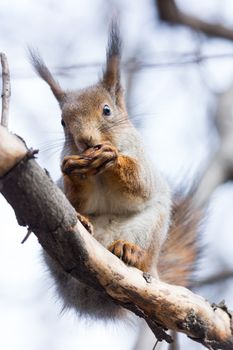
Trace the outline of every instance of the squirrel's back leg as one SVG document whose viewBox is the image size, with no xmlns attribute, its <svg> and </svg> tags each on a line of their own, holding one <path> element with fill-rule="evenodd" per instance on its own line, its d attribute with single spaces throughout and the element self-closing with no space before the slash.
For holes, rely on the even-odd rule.
<svg viewBox="0 0 233 350">
<path fill-rule="evenodd" d="M 142 248 L 138 245 L 134 243 L 120 239 L 113 242 L 112 243 L 108 248 L 111 252 L 123 261 L 129 266 L 133 266 L 145 272 L 149 271 L 151 266 L 152 261 L 152 257 L 151 254 L 148 254 L 148 251 Z"/>
<path fill-rule="evenodd" d="M 89 216 L 94 228 L 94 237 L 115 255 L 128 265 L 133 266 L 143 271 L 148 272 L 153 270 L 156 265 L 159 252 L 162 245 L 165 239 L 169 224 L 169 212 L 166 207 L 162 208 L 162 206 L 158 201 L 146 207 L 142 211 L 128 216 L 116 215 L 101 215 L 97 217 Z M 102 234 L 107 231 L 107 234 Z"/>
</svg>

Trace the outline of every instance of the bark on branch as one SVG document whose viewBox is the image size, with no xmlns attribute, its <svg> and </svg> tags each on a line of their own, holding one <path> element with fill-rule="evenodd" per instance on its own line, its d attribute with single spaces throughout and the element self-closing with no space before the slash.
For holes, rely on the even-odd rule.
<svg viewBox="0 0 233 350">
<path fill-rule="evenodd" d="M 168 22 L 172 24 L 177 24 L 184 25 L 193 29 L 197 31 L 202 32 L 208 36 L 224 38 L 224 39 L 233 40 L 233 29 L 224 26 L 219 24 L 214 24 L 206 22 L 194 16 L 189 15 L 181 11 L 176 4 L 174 0 L 155 0 L 155 4 L 157 5 L 158 10 L 160 19 L 164 21 Z"/>
<path fill-rule="evenodd" d="M 126 266 L 123 262 L 108 251 L 89 234 L 77 219 L 75 211 L 69 203 L 65 196 L 54 184 L 46 172 L 35 162 L 33 152 L 28 150 L 15 136 L 7 132 L 5 128 L 0 126 L 0 188 L 3 195 L 13 208 L 20 225 L 26 226 L 36 234 L 40 243 L 50 256 L 58 262 L 65 271 L 74 277 L 105 293 L 117 303 L 145 319 L 159 340 L 171 341 L 171 337 L 164 332 L 169 329 L 185 333 L 194 340 L 201 343 L 209 349 L 233 349 L 232 315 L 224 304 L 212 305 L 203 298 L 182 287 L 166 284 L 159 280 L 147 276 L 137 269 Z"/>
</svg>

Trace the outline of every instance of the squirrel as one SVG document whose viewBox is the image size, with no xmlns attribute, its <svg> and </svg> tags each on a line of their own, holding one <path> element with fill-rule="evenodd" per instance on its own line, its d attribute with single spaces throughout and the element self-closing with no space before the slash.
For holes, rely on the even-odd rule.
<svg viewBox="0 0 233 350">
<path fill-rule="evenodd" d="M 125 104 L 120 74 L 121 49 L 122 45 L 118 25 L 113 21 L 110 28 L 106 57 L 106 66 L 101 80 L 93 86 L 73 91 L 64 91 L 53 76 L 38 53 L 31 50 L 31 61 L 36 72 L 50 87 L 61 108 L 61 122 L 64 129 L 65 140 L 61 158 L 62 177 L 59 185 L 77 212 L 77 217 L 94 238 L 129 266 L 133 266 L 166 282 L 187 286 L 197 255 L 197 230 L 199 215 L 192 208 L 190 196 L 177 199 L 172 198 L 167 182 L 157 169 L 153 169 L 144 149 L 141 137 L 128 116 Z M 82 315 L 103 318 L 114 318 L 124 314 L 124 309 L 118 306 L 103 293 L 95 290 L 67 274 L 54 260 L 44 253 L 46 262 L 56 283 L 57 290 L 64 302 L 64 307 L 73 307 Z"/>
</svg>

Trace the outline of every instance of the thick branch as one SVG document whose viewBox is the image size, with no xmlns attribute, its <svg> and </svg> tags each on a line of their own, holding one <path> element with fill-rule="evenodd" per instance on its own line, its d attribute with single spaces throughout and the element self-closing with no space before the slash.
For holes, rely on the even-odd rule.
<svg viewBox="0 0 233 350">
<path fill-rule="evenodd" d="M 8 127 L 9 106 L 10 97 L 11 93 L 10 82 L 10 74 L 7 59 L 6 55 L 4 53 L 0 53 L 1 62 L 2 68 L 2 96 L 1 94 L 2 100 L 2 107 L 1 122 L 0 124 L 6 127 Z"/>
<path fill-rule="evenodd" d="M 187 26 L 197 31 L 203 32 L 205 34 L 209 36 L 222 38 L 226 39 L 233 40 L 233 29 L 231 29 L 219 24 L 212 24 L 204 21 L 194 16 L 189 15 L 181 11 L 177 6 L 174 0 L 155 0 L 158 10 L 160 19 L 164 21 L 168 22 L 172 24 L 179 24 Z"/>
<path fill-rule="evenodd" d="M 0 141 L 5 136 L 5 142 L 0 142 L 0 160 L 4 155 L 4 161 L 0 166 L 1 184 L 1 192 L 14 209 L 19 223 L 26 226 L 36 234 L 40 243 L 50 256 L 58 262 L 63 269 L 74 277 L 105 293 L 117 303 L 144 318 L 158 337 L 170 341 L 164 330 L 169 329 L 185 333 L 194 340 L 199 342 L 211 349 L 233 349 L 232 317 L 224 305 L 211 305 L 203 298 L 182 287 L 170 285 L 144 275 L 141 271 L 127 266 L 119 259 L 108 251 L 90 235 L 76 218 L 76 213 L 63 194 L 53 183 L 47 174 L 34 160 L 32 152 L 21 154 L 23 158 L 20 162 L 15 148 L 10 152 L 10 145 L 16 137 L 10 134 L 6 136 L 4 128 L 0 127 Z M 9 165 L 13 166 L 12 159 L 18 164 L 9 171 Z"/>
</svg>

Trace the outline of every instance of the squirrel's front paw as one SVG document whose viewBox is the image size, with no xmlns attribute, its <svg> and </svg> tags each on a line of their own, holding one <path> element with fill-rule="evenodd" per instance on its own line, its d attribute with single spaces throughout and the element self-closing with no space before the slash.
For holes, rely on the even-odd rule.
<svg viewBox="0 0 233 350">
<path fill-rule="evenodd" d="M 61 166 L 62 172 L 66 175 L 81 175 L 79 176 L 95 175 L 99 173 L 114 163 L 117 159 L 118 154 L 117 150 L 114 146 L 109 143 L 105 143 L 87 149 L 86 151 L 79 155 L 66 156 L 63 161 Z"/>
<path fill-rule="evenodd" d="M 68 156 L 64 157 L 61 167 L 62 172 L 66 175 L 85 175 L 90 174 L 90 171 L 89 166 L 92 160 L 90 157 L 82 155 L 70 155 L 72 156 Z"/>
<path fill-rule="evenodd" d="M 133 266 L 143 271 L 148 271 L 148 267 L 146 263 L 146 251 L 141 248 L 137 245 L 133 243 L 123 240 L 117 240 L 112 243 L 108 248 L 111 252 L 123 261 L 129 266 Z"/>
<path fill-rule="evenodd" d="M 92 160 L 89 165 L 89 169 L 95 171 L 95 174 L 102 172 L 104 170 L 115 163 L 117 159 L 118 155 L 118 152 L 116 148 L 111 143 L 107 142 L 102 144 L 101 144 L 88 149 L 84 152 L 85 157 L 90 157 Z"/>
<path fill-rule="evenodd" d="M 75 213 L 77 214 L 78 221 L 79 220 L 89 233 L 92 235 L 94 234 L 93 226 L 92 225 L 88 219 L 88 218 L 84 216 L 79 213 Z"/>
</svg>

